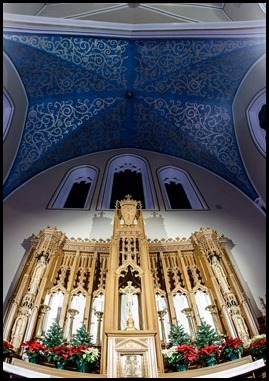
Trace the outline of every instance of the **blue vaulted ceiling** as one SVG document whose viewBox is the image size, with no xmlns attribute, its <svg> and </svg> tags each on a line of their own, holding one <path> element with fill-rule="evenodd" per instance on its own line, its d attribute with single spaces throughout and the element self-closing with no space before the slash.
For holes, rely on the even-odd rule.
<svg viewBox="0 0 269 381">
<path fill-rule="evenodd" d="M 35 175 L 57 164 L 76 157 L 105 150 L 130 147 L 172 155 L 202 166 L 227 180 L 255 201 L 257 195 L 245 171 L 237 144 L 233 121 L 232 104 L 236 92 L 243 78 L 252 65 L 265 53 L 265 39 L 252 37 L 236 38 L 189 38 L 133 39 L 25 33 L 15 32 L 4 32 L 4 50 L 15 66 L 22 80 L 28 97 L 29 105 L 21 142 L 10 174 L 4 185 L 4 197 Z"/>
</svg>

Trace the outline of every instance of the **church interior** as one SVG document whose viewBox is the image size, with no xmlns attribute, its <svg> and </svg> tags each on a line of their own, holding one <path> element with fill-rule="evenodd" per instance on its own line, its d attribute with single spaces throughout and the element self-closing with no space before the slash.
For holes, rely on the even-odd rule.
<svg viewBox="0 0 269 381">
<path fill-rule="evenodd" d="M 223 372 L 224 377 L 242 377 L 241 368 L 250 377 L 265 377 L 263 373 L 254 373 L 255 366 L 265 367 L 249 355 L 235 360 L 234 366 L 221 363 L 212 367 L 176 372 L 167 364 L 164 354 L 171 345 L 171 328 L 180 326 L 194 343 L 203 322 L 213 328 L 222 340 L 239 338 L 245 351 L 256 336 L 264 338 L 266 330 L 266 157 L 266 3 L 3 3 L 3 339 L 15 348 L 16 356 L 3 364 L 7 378 L 16 375 L 23 378 L 45 377 L 146 378 L 214 377 L 215 372 Z M 90 336 L 91 345 L 99 351 L 98 370 L 84 374 L 30 363 L 22 352 L 23 344 L 33 339 L 44 340 L 55 322 L 59 325 L 66 345 L 71 345 L 73 336 L 83 325 Z"/>
</svg>

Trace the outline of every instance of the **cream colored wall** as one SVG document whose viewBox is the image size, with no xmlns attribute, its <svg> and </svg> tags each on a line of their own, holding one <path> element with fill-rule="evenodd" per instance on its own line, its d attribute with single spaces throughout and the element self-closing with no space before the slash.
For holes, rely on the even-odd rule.
<svg viewBox="0 0 269 381">
<path fill-rule="evenodd" d="M 68 237 L 96 239 L 111 237 L 114 212 L 110 211 L 101 212 L 94 209 L 98 199 L 106 162 L 115 154 L 130 153 L 139 155 L 148 160 L 151 167 L 155 188 L 160 205 L 160 210 L 155 212 L 149 211 L 144 211 L 146 233 L 148 238 L 189 238 L 190 234 L 208 225 L 231 240 L 234 246 L 231 252 L 245 282 L 250 290 L 247 294 L 250 299 L 253 297 L 256 303 L 256 312 L 258 317 L 261 313 L 257 309 L 261 307 L 259 301 L 259 296 L 264 297 L 266 280 L 265 257 L 266 250 L 265 217 L 250 200 L 234 187 L 206 170 L 185 161 L 163 155 L 154 154 L 146 151 L 128 150 L 114 150 L 87 156 L 67 162 L 43 173 L 31 180 L 4 200 L 3 215 L 4 224 L 3 235 L 4 260 L 3 265 L 3 290 L 5 299 L 10 285 L 23 258 L 25 253 L 26 240 L 33 234 L 38 234 L 40 230 L 49 225 L 63 231 Z M 155 176 L 157 168 L 164 165 L 172 165 L 177 166 L 188 171 L 202 194 L 210 210 L 201 211 L 165 211 L 162 201 L 158 182 Z M 83 164 L 93 165 L 99 168 L 100 172 L 95 190 L 93 202 L 89 211 L 51 210 L 45 209 L 66 172 L 71 168 Z"/>
</svg>

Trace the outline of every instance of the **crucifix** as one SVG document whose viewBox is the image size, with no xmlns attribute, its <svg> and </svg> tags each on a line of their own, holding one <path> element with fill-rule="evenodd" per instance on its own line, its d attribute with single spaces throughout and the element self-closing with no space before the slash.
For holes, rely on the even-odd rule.
<svg viewBox="0 0 269 381">
<path fill-rule="evenodd" d="M 134 320 L 132 316 L 132 307 L 134 303 L 133 302 L 133 296 L 136 294 L 140 293 L 140 288 L 136 288 L 133 286 L 131 281 L 127 281 L 127 286 L 123 288 L 120 288 L 120 293 L 127 295 L 127 302 L 126 302 L 128 309 L 128 313 L 129 317 L 127 320 L 127 329 L 134 329 Z"/>
</svg>

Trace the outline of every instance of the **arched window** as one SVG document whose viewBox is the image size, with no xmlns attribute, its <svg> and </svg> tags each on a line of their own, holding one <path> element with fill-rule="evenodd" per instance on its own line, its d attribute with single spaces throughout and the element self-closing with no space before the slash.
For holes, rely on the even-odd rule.
<svg viewBox="0 0 269 381">
<path fill-rule="evenodd" d="M 168 310 L 169 311 L 166 298 L 162 297 L 158 292 L 155 296 L 157 312 L 158 314 L 158 319 L 159 329 L 161 336 L 162 342 L 165 343 L 169 343 L 169 336 L 171 329 L 171 327 Z M 163 330 L 162 327 L 162 323 L 163 325 Z M 164 328 L 164 333 L 163 331 Z"/>
<path fill-rule="evenodd" d="M 215 327 L 215 324 L 211 314 L 206 308 L 207 307 L 213 304 L 212 303 L 212 302 L 209 295 L 205 292 L 198 289 L 196 293 L 195 291 L 195 299 L 198 311 L 199 316 L 201 321 L 203 321 L 210 325 L 215 329 L 217 329 L 217 327 Z"/>
<path fill-rule="evenodd" d="M 72 296 L 71 303 L 71 309 L 74 309 L 78 311 L 78 314 L 74 316 L 72 334 L 75 334 L 76 332 L 81 326 L 84 322 L 84 314 L 86 302 L 86 297 L 81 293 L 83 292 L 78 292 L 78 293 Z M 69 325 L 70 323 L 70 318 L 69 320 Z"/>
<path fill-rule="evenodd" d="M 257 147 L 261 153 L 265 156 L 266 154 L 266 92 L 267 91 L 263 90 L 258 93 L 250 103 L 247 109 L 247 115 L 249 128 L 253 139 Z"/>
<path fill-rule="evenodd" d="M 107 167 L 104 185 L 101 194 L 100 209 L 114 209 L 116 201 L 124 199 L 127 194 L 130 194 L 134 200 L 141 201 L 143 209 L 156 209 L 156 203 L 152 188 L 153 190 L 152 183 L 147 162 L 139 157 L 134 155 L 121 155 L 111 160 Z"/>
<path fill-rule="evenodd" d="M 92 301 L 91 315 L 90 318 L 90 333 L 92 337 L 92 342 L 96 344 L 102 335 L 103 324 L 101 319 L 100 317 L 100 313 L 103 313 L 104 309 L 104 296 L 103 294 L 99 294 L 99 295 L 94 297 Z M 98 324 L 102 324 L 100 326 L 100 336 L 98 339 L 97 336 L 98 328 Z M 98 316 L 99 313 L 99 318 Z"/>
<path fill-rule="evenodd" d="M 3 91 L 3 140 L 5 140 L 5 138 L 7 135 L 9 128 L 10 127 L 14 111 L 14 105 L 12 100 L 5 88 Z"/>
<path fill-rule="evenodd" d="M 168 167 L 163 167 L 158 170 L 158 177 L 166 209 L 207 209 L 206 205 L 193 182 L 185 171 L 181 169 L 170 166 L 166 166 Z"/>
<path fill-rule="evenodd" d="M 49 304 L 50 309 L 46 315 L 46 318 L 44 324 L 44 332 L 47 332 L 50 328 L 53 323 L 60 320 L 60 316 L 63 305 L 64 298 L 64 294 L 59 290 L 58 290 L 50 296 L 49 299 L 48 306 Z"/>
<path fill-rule="evenodd" d="M 177 321 L 178 326 L 182 325 L 186 333 L 191 334 L 190 328 L 186 314 L 185 314 L 181 311 L 183 310 L 190 307 L 189 304 L 188 299 L 186 295 L 180 292 L 177 292 L 173 297 L 174 304 Z"/>
<path fill-rule="evenodd" d="M 69 171 L 61 183 L 58 191 L 53 199 L 49 204 L 49 208 L 53 208 L 84 209 L 89 209 L 93 194 L 94 186 L 96 182 L 97 176 L 97 169 L 90 166 L 80 166 L 82 167 L 77 167 Z"/>
</svg>

